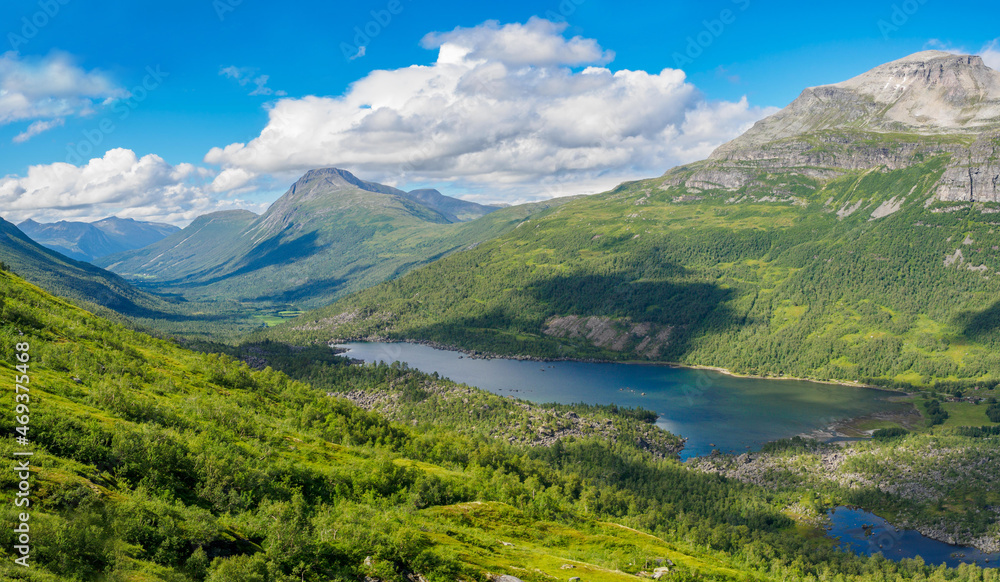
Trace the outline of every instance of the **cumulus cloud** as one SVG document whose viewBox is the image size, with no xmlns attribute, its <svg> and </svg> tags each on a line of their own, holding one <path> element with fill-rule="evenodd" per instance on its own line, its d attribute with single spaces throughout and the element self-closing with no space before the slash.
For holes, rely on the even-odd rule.
<svg viewBox="0 0 1000 582">
<path fill-rule="evenodd" d="M 374 71 L 351 85 L 343 96 L 281 99 L 269 106 L 269 123 L 255 140 L 211 149 L 203 161 L 254 174 L 299 171 L 330 165 L 345 167 L 369 179 L 395 183 L 451 183 L 460 188 L 498 193 L 494 199 L 520 200 L 545 197 L 543 192 L 580 193 L 579 187 L 604 189 L 624 179 L 660 173 L 672 166 L 700 159 L 774 110 L 751 107 L 745 99 L 735 102 L 708 102 L 681 70 L 665 69 L 657 73 L 605 68 L 614 55 L 590 39 L 565 37 L 566 24 L 532 18 L 528 23 L 501 25 L 495 22 L 425 36 L 422 46 L 438 50 L 438 59 L 431 65 Z"/>
<path fill-rule="evenodd" d="M 258 75 L 258 70 L 250 67 L 242 67 L 229 66 L 220 69 L 220 75 L 236 80 L 242 88 L 249 85 L 253 86 L 253 90 L 248 94 L 252 96 L 267 95 L 284 96 L 288 94 L 282 90 L 274 90 L 268 87 L 269 75 Z"/>
<path fill-rule="evenodd" d="M 61 125 L 66 117 L 88 115 L 94 112 L 99 105 L 114 99 L 127 96 L 128 92 L 119 87 L 105 74 L 99 71 L 87 71 L 75 65 L 68 55 L 56 52 L 41 58 L 23 58 L 15 52 L 6 52 L 0 56 L 0 126 L 18 122 L 37 120 L 43 122 L 33 124 L 14 139 L 18 144 L 48 129 Z"/>
<path fill-rule="evenodd" d="M 30 218 L 45 222 L 64 219 L 95 220 L 110 215 L 183 224 L 202 214 L 222 209 L 241 208 L 262 211 L 262 206 L 234 198 L 219 199 L 211 194 L 222 191 L 206 186 L 215 173 L 191 164 L 171 165 L 157 155 L 137 156 L 132 150 L 118 148 L 109 151 L 101 158 L 96 158 L 81 166 L 64 163 L 31 166 L 25 176 L 7 176 L 0 179 L 0 205 L 5 219 L 15 222 Z"/>
<path fill-rule="evenodd" d="M 242 168 L 228 168 L 215 177 L 210 186 L 211 191 L 216 193 L 225 192 L 238 191 L 244 188 L 253 181 L 256 175 Z"/>
<path fill-rule="evenodd" d="M 561 34 L 568 25 L 533 17 L 524 25 L 517 23 L 502 26 L 496 21 L 490 21 L 473 28 L 458 28 L 446 33 L 432 33 L 425 36 L 421 43 L 424 48 L 439 49 L 446 45 L 463 49 L 467 59 L 497 62 L 510 66 L 574 66 L 609 63 L 614 57 L 614 52 L 603 50 L 594 39 L 586 39 L 578 36 L 568 40 Z"/>
</svg>

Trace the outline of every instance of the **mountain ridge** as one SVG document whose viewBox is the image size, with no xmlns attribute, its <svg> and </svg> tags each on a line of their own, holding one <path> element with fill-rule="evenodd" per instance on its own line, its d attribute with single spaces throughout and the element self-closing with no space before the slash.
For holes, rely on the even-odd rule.
<svg viewBox="0 0 1000 582">
<path fill-rule="evenodd" d="M 417 196 L 379 183 L 365 181 L 342 169 L 322 168 L 306 172 L 260 216 L 248 214 L 216 214 L 200 218 L 184 229 L 148 247 L 102 258 L 97 263 L 155 290 L 181 294 L 196 300 L 228 299 L 284 309 L 288 306 L 318 307 L 344 294 L 396 276 L 416 266 L 514 228 L 530 213 L 562 202 L 551 202 L 499 209 L 418 191 Z M 463 221 L 451 211 L 486 213 L 472 221 Z M 425 202 L 443 207 L 439 211 Z"/>
<path fill-rule="evenodd" d="M 718 159 L 735 150 L 759 147 L 769 142 L 824 130 L 848 128 L 861 131 L 972 134 L 1000 129 L 1000 73 L 986 66 L 981 57 L 970 55 L 959 55 L 938 51 L 924 51 L 885 64 L 842 82 L 808 88 L 786 108 L 758 122 L 744 134 L 716 149 L 709 159 Z"/>
<path fill-rule="evenodd" d="M 56 294 L 89 304 L 93 303 L 125 315 L 146 317 L 159 313 L 166 304 L 158 298 L 139 290 L 117 275 L 86 262 L 73 259 L 41 245 L 34 241 L 13 224 L 0 217 L 0 261 L 8 265 L 23 278 Z"/>
<path fill-rule="evenodd" d="M 721 187 L 734 192 L 742 189 L 759 190 L 766 196 L 768 187 L 760 172 L 800 172 L 819 179 L 843 176 L 844 172 L 883 166 L 898 170 L 939 154 L 951 156 L 948 166 L 937 186 L 934 199 L 949 202 L 1000 202 L 1000 73 L 986 66 L 980 57 L 927 50 L 883 65 L 841 83 L 806 89 L 801 96 L 784 109 L 756 123 L 749 131 L 716 149 L 707 160 L 667 171 L 672 184 L 694 190 Z"/>
<path fill-rule="evenodd" d="M 137 221 L 130 218 L 124 219 L 113 216 L 101 220 L 89 223 L 84 222 L 60 221 L 53 223 L 40 223 L 32 219 L 26 220 L 17 225 L 20 230 L 40 244 L 74 259 L 90 262 L 108 255 L 140 248 L 154 243 L 179 230 L 177 226 L 161 223 Z"/>
</svg>

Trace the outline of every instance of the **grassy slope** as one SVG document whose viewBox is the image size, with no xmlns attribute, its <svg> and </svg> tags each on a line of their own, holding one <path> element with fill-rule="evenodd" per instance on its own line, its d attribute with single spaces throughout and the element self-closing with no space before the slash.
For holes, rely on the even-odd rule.
<svg viewBox="0 0 1000 582">
<path fill-rule="evenodd" d="M 26 572 L 5 560 L 1 569 L 6 580 L 230 580 L 353 579 L 362 572 L 397 580 L 398 570 L 420 566 L 433 580 L 475 579 L 478 572 L 526 572 L 525 580 L 537 580 L 570 561 L 594 580 L 629 580 L 623 556 L 666 556 L 718 579 L 741 579 L 720 554 L 671 543 L 586 516 L 559 495 L 541 496 L 558 510 L 532 511 L 534 493 L 581 481 L 567 472 L 565 483 L 549 481 L 556 474 L 513 449 L 469 442 L 467 438 L 439 429 L 428 435 L 396 426 L 269 370 L 256 373 L 229 359 L 194 353 L 112 324 L 51 296 L 5 272 L 0 272 L 0 367 L 12 378 L 15 342 L 30 342 L 31 436 L 33 443 L 32 569 Z M 11 496 L 17 484 L 9 471 L 2 478 L 4 522 L 14 520 Z M 345 367 L 355 387 L 384 383 Z M 494 461 L 463 457 L 485 445 Z M 416 449 L 435 446 L 463 453 L 415 454 Z M 507 469 L 500 482 L 486 476 L 496 462 Z M 0 444 L 8 458 L 17 447 L 9 436 Z M 8 527 L 0 536 L 6 553 L 14 542 Z M 0 430 L 13 435 L 12 419 L 4 414 Z M 516 544 L 512 548 L 495 542 L 498 535 Z M 375 556 L 372 567 L 363 566 L 365 556 Z M 502 483 L 508 494 L 490 493 Z M 612 544 L 607 533 L 620 531 Z"/>
<path fill-rule="evenodd" d="M 695 191 L 663 186 L 664 177 L 626 184 L 608 193 L 580 199 L 541 214 L 509 234 L 353 296 L 270 331 L 270 336 L 299 342 L 369 336 L 428 340 L 502 354 L 640 359 L 639 338 L 631 338 L 619 352 L 581 338 L 554 338 L 542 332 L 553 317 L 570 315 L 611 317 L 622 334 L 639 322 L 649 322 L 655 331 L 669 330 L 670 343 L 655 359 L 724 367 L 742 373 L 852 380 L 874 378 L 919 383 L 933 380 L 999 379 L 1000 291 L 997 215 L 966 207 L 950 212 L 932 212 L 962 205 L 940 203 L 925 209 L 946 160 L 940 156 L 904 170 L 855 172 L 825 183 L 797 173 L 758 176 L 771 190 L 785 192 L 778 201 L 745 191 Z M 872 211 L 890 199 L 907 199 L 900 211 L 873 221 Z M 961 249 L 966 260 L 946 268 L 944 258 Z M 858 211 L 841 219 L 835 211 L 858 204 Z M 986 272 L 967 269 L 985 264 Z"/>
<path fill-rule="evenodd" d="M 297 372 L 310 386 L 269 369 L 254 371 L 229 357 L 196 353 L 118 326 L 53 297 L 7 272 L 0 271 L 0 367 L 9 379 L 14 375 L 15 343 L 30 342 L 32 477 L 32 568 L 24 571 L 5 558 L 0 573 L 4 580 L 84 580 L 254 582 L 353 580 L 365 576 L 401 582 L 414 570 L 434 582 L 486 579 L 488 574 L 510 573 L 530 582 L 577 575 L 588 581 L 628 581 L 665 558 L 675 562 L 671 580 L 808 580 L 842 574 L 844 580 L 925 579 L 932 570 L 916 563 L 895 564 L 836 553 L 815 528 L 799 525 L 784 515 L 803 491 L 764 489 L 690 471 L 675 460 L 652 457 L 619 433 L 618 443 L 596 437 L 567 438 L 550 447 L 508 446 L 469 426 L 504 422 L 468 414 L 486 402 L 515 411 L 521 404 L 462 389 L 450 404 L 429 397 L 425 388 L 442 381 L 398 367 L 353 367 L 320 354 L 268 344 L 246 347 L 247 353 Z M 434 422 L 398 425 L 325 394 L 331 389 L 339 393 L 389 392 L 419 417 L 438 409 Z M 8 525 L 14 521 L 14 473 L 0 474 L 0 512 Z M 1 450 L 9 458 L 16 449 L 10 414 L 0 416 Z M 636 420 L 585 407 L 578 412 L 628 429 Z M 0 534 L 1 552 L 10 553 L 14 534 L 6 527 Z M 980 569 L 962 570 L 954 580 L 984 580 Z"/>
</svg>

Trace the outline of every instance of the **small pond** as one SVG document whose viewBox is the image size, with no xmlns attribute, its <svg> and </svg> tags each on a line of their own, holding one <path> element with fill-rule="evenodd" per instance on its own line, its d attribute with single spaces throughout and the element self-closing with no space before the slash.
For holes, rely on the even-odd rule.
<svg viewBox="0 0 1000 582">
<path fill-rule="evenodd" d="M 985 554 L 972 547 L 956 546 L 932 539 L 914 530 L 898 530 L 885 520 L 867 511 L 846 507 L 836 507 L 829 514 L 833 527 L 827 532 L 831 538 L 839 538 L 840 546 L 861 555 L 873 555 L 880 552 L 887 559 L 897 560 L 921 556 L 926 563 L 936 565 L 945 564 L 950 567 L 955 567 L 962 563 L 975 563 L 983 567 L 997 567 L 1000 553 Z"/>
</svg>

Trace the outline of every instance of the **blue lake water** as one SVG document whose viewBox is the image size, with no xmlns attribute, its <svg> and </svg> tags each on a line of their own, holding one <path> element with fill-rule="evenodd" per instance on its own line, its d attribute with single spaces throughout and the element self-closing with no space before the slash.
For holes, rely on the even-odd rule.
<svg viewBox="0 0 1000 582">
<path fill-rule="evenodd" d="M 663 366 L 609 363 L 547 362 L 471 358 L 458 352 L 405 343 L 351 343 L 337 346 L 349 350 L 343 355 L 367 362 L 405 362 L 411 367 L 429 373 L 435 372 L 452 380 L 499 394 L 537 402 L 608 404 L 630 407 L 640 406 L 659 413 L 658 426 L 688 439 L 682 457 L 707 455 L 714 450 L 739 453 L 758 449 L 766 442 L 826 428 L 834 422 L 877 412 L 902 411 L 910 408 L 909 404 L 888 401 L 891 393 L 872 389 L 797 381 L 737 378 L 716 372 Z"/>
<path fill-rule="evenodd" d="M 838 507 L 831 511 L 829 515 L 833 526 L 828 535 L 835 538 L 839 538 L 841 547 L 858 554 L 869 555 L 880 553 L 886 558 L 896 560 L 920 556 L 926 563 L 934 565 L 945 564 L 950 567 L 955 567 L 962 563 L 975 563 L 984 567 L 996 567 L 1000 558 L 1000 554 L 985 554 L 974 548 L 954 546 L 927 537 L 914 530 L 897 530 L 883 519 L 863 510 L 844 507 Z M 868 536 L 863 526 L 865 525 L 872 526 Z"/>
</svg>

